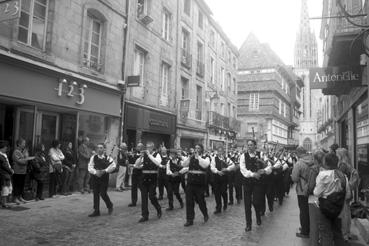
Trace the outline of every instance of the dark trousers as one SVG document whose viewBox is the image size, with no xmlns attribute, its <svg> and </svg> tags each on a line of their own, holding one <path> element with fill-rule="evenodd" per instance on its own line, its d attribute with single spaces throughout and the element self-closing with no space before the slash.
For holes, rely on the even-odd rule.
<svg viewBox="0 0 369 246">
<path fill-rule="evenodd" d="M 158 183 L 159 197 L 162 198 L 163 198 L 164 192 L 164 186 L 168 194 L 167 182 L 167 178 L 166 175 L 160 174 L 159 173 L 158 179 Z"/>
<path fill-rule="evenodd" d="M 273 176 L 269 177 L 271 180 L 265 184 L 265 188 L 266 198 L 269 210 L 271 213 L 274 209 L 274 200 L 275 196 L 274 191 L 274 187 Z M 264 211 L 265 213 L 265 208 Z"/>
<path fill-rule="evenodd" d="M 158 211 L 162 208 L 158 202 L 156 195 L 156 180 L 153 181 L 155 182 L 142 182 L 141 185 L 141 198 L 142 204 L 141 202 L 142 217 L 144 218 L 148 218 L 149 216 L 148 203 L 148 199 L 150 199 L 151 203 L 156 209 Z"/>
<path fill-rule="evenodd" d="M 223 204 L 224 208 L 227 208 L 228 201 L 227 190 L 227 181 L 221 180 L 215 180 L 213 184 L 214 188 L 215 199 L 216 203 L 216 210 L 219 211 L 221 210 L 222 206 L 222 198 L 223 200 Z"/>
<path fill-rule="evenodd" d="M 180 178 L 181 176 L 181 186 L 184 192 L 186 191 L 186 180 L 185 175 L 181 175 Z"/>
<path fill-rule="evenodd" d="M 63 182 L 62 189 L 62 193 L 65 193 L 70 191 L 70 187 L 72 178 L 72 169 L 63 168 L 65 169 L 63 169 L 62 178 L 62 184 Z"/>
<path fill-rule="evenodd" d="M 39 179 L 34 179 L 36 183 L 36 198 L 41 199 L 43 196 L 43 181 Z"/>
<path fill-rule="evenodd" d="M 206 186 L 187 184 L 186 195 L 186 217 L 187 221 L 193 221 L 195 216 L 195 209 L 194 211 L 195 202 L 197 202 L 199 206 L 200 210 L 204 216 L 208 216 L 208 213 L 205 198 L 205 192 Z"/>
<path fill-rule="evenodd" d="M 274 183 L 275 191 L 274 189 L 275 196 L 278 200 L 280 205 L 283 203 L 284 193 L 285 187 L 284 189 L 283 173 L 282 173 L 275 175 L 274 179 Z"/>
<path fill-rule="evenodd" d="M 322 214 L 319 209 L 320 214 L 319 231 L 319 233 L 320 245 L 329 246 L 339 246 L 350 245 L 347 243 L 345 243 L 342 232 L 341 227 L 341 219 L 337 218 L 334 220 L 329 219 L 323 214 Z"/>
<path fill-rule="evenodd" d="M 263 199 L 265 195 L 263 191 L 263 185 L 257 181 L 251 180 L 249 181 L 245 181 L 244 186 L 244 200 L 245 212 L 246 222 L 247 226 L 251 226 L 252 222 L 252 213 L 251 209 L 252 205 L 253 205 L 255 212 L 255 213 L 257 220 L 260 220 L 261 212 L 262 205 Z"/>
<path fill-rule="evenodd" d="M 235 173 L 234 185 L 236 196 L 237 201 L 242 200 L 243 194 L 242 188 L 243 184 L 243 177 L 239 170 Z"/>
<path fill-rule="evenodd" d="M 173 208 L 173 194 L 175 195 L 177 199 L 180 204 L 183 204 L 183 201 L 179 192 L 180 180 L 181 179 L 176 179 L 178 180 L 168 180 L 167 187 L 167 192 L 169 207 L 172 208 Z"/>
<path fill-rule="evenodd" d="M 56 195 L 57 178 L 55 177 L 57 177 L 55 172 L 51 172 L 53 173 L 49 173 L 49 197 L 51 197 L 55 195 Z"/>
<path fill-rule="evenodd" d="M 284 173 L 283 181 L 284 189 L 284 194 L 287 194 L 288 196 L 291 186 L 291 169 L 287 169 Z"/>
<path fill-rule="evenodd" d="M 140 175 L 134 174 L 132 174 L 132 178 L 131 191 L 131 203 L 135 205 L 136 205 L 138 198 L 138 188 L 140 188 Z"/>
<path fill-rule="evenodd" d="M 310 226 L 309 211 L 308 200 L 308 196 L 299 195 L 297 196 L 298 200 L 298 204 L 300 212 L 299 218 L 300 216 L 301 233 L 307 235 L 310 233 Z"/>
<path fill-rule="evenodd" d="M 100 197 L 103 199 L 108 209 L 113 207 L 113 205 L 107 193 L 107 191 L 109 183 L 109 175 L 107 174 L 102 175 L 100 178 L 94 175 L 91 175 L 91 182 L 93 190 L 93 207 L 95 211 L 99 212 L 100 208 Z"/>
<path fill-rule="evenodd" d="M 22 196 L 23 195 L 25 182 L 26 174 L 13 174 L 12 179 L 13 177 L 13 191 L 14 197 L 18 198 Z"/>
<path fill-rule="evenodd" d="M 320 210 L 318 206 L 314 203 L 310 203 L 308 204 L 309 208 L 309 213 L 310 227 L 310 231 L 309 246 L 319 246 L 319 224 L 321 219 L 320 216 Z"/>
</svg>

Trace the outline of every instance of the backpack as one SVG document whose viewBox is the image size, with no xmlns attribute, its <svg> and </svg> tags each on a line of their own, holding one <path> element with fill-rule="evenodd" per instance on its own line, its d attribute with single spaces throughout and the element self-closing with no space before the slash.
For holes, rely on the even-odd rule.
<svg viewBox="0 0 369 246">
<path fill-rule="evenodd" d="M 321 197 L 319 199 L 319 205 L 321 213 L 325 215 L 328 219 L 333 220 L 335 220 L 340 214 L 343 208 L 345 200 L 346 190 L 346 180 L 345 175 L 340 171 L 335 169 L 334 173 L 335 177 L 338 177 L 341 183 L 342 190 L 335 192 L 334 192 L 325 198 Z"/>
<path fill-rule="evenodd" d="M 317 166 L 315 165 L 310 166 L 306 164 L 307 166 L 307 173 L 305 177 L 301 177 L 306 181 L 307 185 L 307 195 L 312 195 L 315 187 L 316 185 L 316 177 L 318 176 L 319 170 Z"/>
</svg>

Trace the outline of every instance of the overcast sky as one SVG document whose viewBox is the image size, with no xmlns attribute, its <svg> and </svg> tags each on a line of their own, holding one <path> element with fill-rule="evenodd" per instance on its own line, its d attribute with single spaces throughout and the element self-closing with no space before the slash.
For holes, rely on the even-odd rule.
<svg viewBox="0 0 369 246">
<path fill-rule="evenodd" d="M 222 27 L 233 43 L 239 48 L 242 44 L 250 32 L 254 32 L 261 42 L 269 43 L 272 48 L 287 65 L 293 65 L 294 55 L 294 45 L 299 22 L 301 0 L 205 0 L 212 10 L 214 18 Z M 322 15 L 322 0 L 308 0 L 309 17 L 317 17 Z M 322 64 L 322 48 L 321 41 L 319 37 L 320 27 L 320 20 L 310 20 L 311 27 L 315 31 L 319 47 L 319 63 Z"/>
</svg>

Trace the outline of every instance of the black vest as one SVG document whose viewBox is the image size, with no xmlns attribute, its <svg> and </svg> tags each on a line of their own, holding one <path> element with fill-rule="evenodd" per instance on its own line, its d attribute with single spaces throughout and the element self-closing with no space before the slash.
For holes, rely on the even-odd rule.
<svg viewBox="0 0 369 246">
<path fill-rule="evenodd" d="M 95 155 L 93 161 L 94 159 L 94 168 L 97 170 L 103 170 L 107 168 L 111 163 L 112 165 L 112 162 L 109 162 L 108 158 L 105 154 L 101 160 L 98 156 L 99 155 Z"/>
<path fill-rule="evenodd" d="M 244 156 L 245 154 L 246 169 L 250 170 L 252 172 L 256 172 L 260 169 L 263 169 L 260 167 L 259 166 L 257 162 L 257 159 L 260 159 L 260 152 L 257 151 L 255 157 L 251 157 L 248 152 L 245 153 Z"/>
<path fill-rule="evenodd" d="M 154 163 L 152 162 L 148 156 L 148 154 L 147 156 L 145 153 L 143 162 L 143 166 L 142 170 L 158 170 L 158 166 Z M 154 153 L 153 155 L 154 159 L 156 157 L 158 153 Z"/>
<path fill-rule="evenodd" d="M 174 163 L 173 160 L 170 160 L 170 171 L 174 173 L 179 172 L 182 168 L 181 164 L 180 166 L 180 161 L 179 159 L 175 159 L 177 160 L 177 163 Z"/>
<path fill-rule="evenodd" d="M 134 164 L 138 158 L 139 159 L 141 156 L 140 152 L 135 154 L 130 157 L 130 163 Z M 142 174 L 142 170 L 137 168 L 133 168 L 132 175 L 137 176 L 141 175 Z"/>
<path fill-rule="evenodd" d="M 161 156 L 162 160 L 161 165 L 165 166 L 165 168 L 159 168 L 158 172 L 160 177 L 166 177 L 166 165 L 169 159 L 169 157 L 167 156 Z"/>
<path fill-rule="evenodd" d="M 216 166 L 215 164 L 217 170 L 220 171 L 224 168 L 227 168 L 228 167 L 226 161 L 227 160 L 224 160 L 220 159 L 217 155 L 215 158 L 215 162 Z"/>
<path fill-rule="evenodd" d="M 127 157 L 128 156 L 122 153 L 118 153 L 117 162 L 119 166 L 127 166 L 126 163 Z"/>
<path fill-rule="evenodd" d="M 196 174 L 189 172 L 187 178 L 188 184 L 205 186 L 207 183 L 207 173 L 208 169 L 206 168 L 202 168 L 199 163 L 199 160 L 195 159 L 195 158 L 193 155 L 190 160 L 189 167 L 189 171 L 193 170 L 196 171 L 201 171 L 205 173 L 201 174 Z M 209 158 L 209 157 L 204 155 L 202 158 Z"/>
</svg>

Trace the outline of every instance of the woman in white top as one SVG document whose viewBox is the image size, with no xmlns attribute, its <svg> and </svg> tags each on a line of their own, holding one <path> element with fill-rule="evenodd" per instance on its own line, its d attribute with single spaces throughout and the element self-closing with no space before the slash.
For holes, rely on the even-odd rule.
<svg viewBox="0 0 369 246">
<path fill-rule="evenodd" d="M 62 167 L 62 161 L 63 161 L 65 157 L 60 148 L 61 146 L 60 142 L 57 140 L 53 140 L 51 147 L 49 151 L 49 156 L 51 164 L 50 166 L 49 191 L 49 197 L 53 197 L 56 193 L 58 188 L 56 187 L 61 188 L 62 182 L 61 175 L 63 170 Z"/>
</svg>

